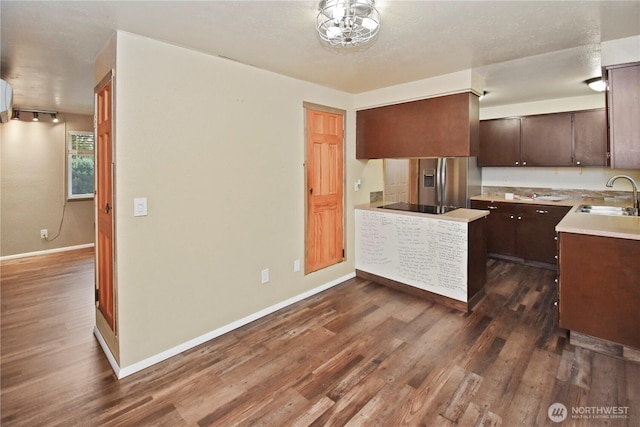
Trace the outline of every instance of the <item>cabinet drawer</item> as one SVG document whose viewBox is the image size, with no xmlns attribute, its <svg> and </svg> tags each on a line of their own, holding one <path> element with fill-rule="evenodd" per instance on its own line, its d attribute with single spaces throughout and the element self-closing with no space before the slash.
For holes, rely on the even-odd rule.
<svg viewBox="0 0 640 427">
<path fill-rule="evenodd" d="M 474 209 L 489 210 L 490 212 L 499 211 L 505 213 L 515 213 L 519 205 L 515 203 L 499 202 L 487 201 L 483 201 L 471 200 L 471 208 Z"/>
<path fill-rule="evenodd" d="M 571 208 L 566 206 L 533 205 L 531 204 L 520 204 L 519 207 L 519 212 L 523 215 L 534 215 L 542 217 L 561 218 L 567 214 Z"/>
</svg>

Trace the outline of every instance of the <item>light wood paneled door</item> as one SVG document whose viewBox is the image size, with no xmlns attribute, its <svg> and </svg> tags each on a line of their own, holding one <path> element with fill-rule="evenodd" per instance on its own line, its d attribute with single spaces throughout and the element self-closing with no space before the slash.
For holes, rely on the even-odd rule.
<svg viewBox="0 0 640 427">
<path fill-rule="evenodd" d="M 306 117 L 307 135 L 306 163 L 307 183 L 307 211 L 305 268 L 306 274 L 340 262 L 344 259 L 343 246 L 343 128 L 344 115 L 307 109 Z"/>
<path fill-rule="evenodd" d="M 111 329 L 115 333 L 115 307 L 113 275 L 114 269 L 114 250 L 113 229 L 114 225 L 113 218 L 114 211 L 113 196 L 113 161 L 112 126 L 112 77 L 110 73 L 96 88 L 97 146 L 96 160 L 97 190 L 96 194 L 97 200 L 97 266 L 96 270 L 97 280 L 97 307 L 104 317 Z"/>
<path fill-rule="evenodd" d="M 410 159 L 384 159 L 384 198 L 385 202 L 410 202 Z"/>
</svg>

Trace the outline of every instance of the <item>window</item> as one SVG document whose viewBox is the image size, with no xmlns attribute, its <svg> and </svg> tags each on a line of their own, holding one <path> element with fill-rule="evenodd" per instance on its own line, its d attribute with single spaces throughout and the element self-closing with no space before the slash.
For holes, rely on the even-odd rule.
<svg viewBox="0 0 640 427">
<path fill-rule="evenodd" d="M 90 132 L 69 131 L 68 135 L 67 154 L 67 167 L 68 187 L 67 189 L 68 199 L 94 198 L 94 167 L 95 163 L 94 150 L 94 134 Z"/>
</svg>

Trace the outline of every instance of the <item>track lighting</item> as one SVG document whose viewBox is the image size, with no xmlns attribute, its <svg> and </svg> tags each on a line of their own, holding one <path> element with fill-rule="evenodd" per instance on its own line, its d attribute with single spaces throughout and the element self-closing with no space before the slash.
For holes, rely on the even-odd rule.
<svg viewBox="0 0 640 427">
<path fill-rule="evenodd" d="M 11 120 L 20 120 L 20 113 L 28 112 L 32 114 L 32 121 L 37 122 L 41 121 L 40 115 L 50 115 L 52 123 L 59 123 L 60 119 L 58 116 L 58 112 L 54 111 L 44 110 L 40 110 L 21 108 L 14 108 L 12 112 Z M 46 116 L 43 116 L 46 122 Z"/>
</svg>

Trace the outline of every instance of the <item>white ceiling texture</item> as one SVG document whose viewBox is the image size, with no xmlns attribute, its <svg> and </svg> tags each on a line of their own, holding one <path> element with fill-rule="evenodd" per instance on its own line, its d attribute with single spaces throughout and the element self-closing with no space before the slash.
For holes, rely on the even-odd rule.
<svg viewBox="0 0 640 427">
<path fill-rule="evenodd" d="M 14 87 L 14 107 L 61 111 L 71 113 L 91 113 L 93 108 L 93 64 L 98 53 L 118 29 L 210 54 L 224 57 L 270 71 L 352 93 L 357 93 L 473 68 L 484 77 L 487 94 L 482 105 L 489 106 L 592 94 L 583 81 L 600 74 L 600 42 L 640 35 L 640 1 L 417 1 L 377 0 L 376 5 L 381 15 L 381 28 L 374 42 L 359 48 L 329 47 L 322 43 L 314 29 L 319 1 L 4 1 L 0 2 L 1 38 L 1 77 Z"/>
</svg>

